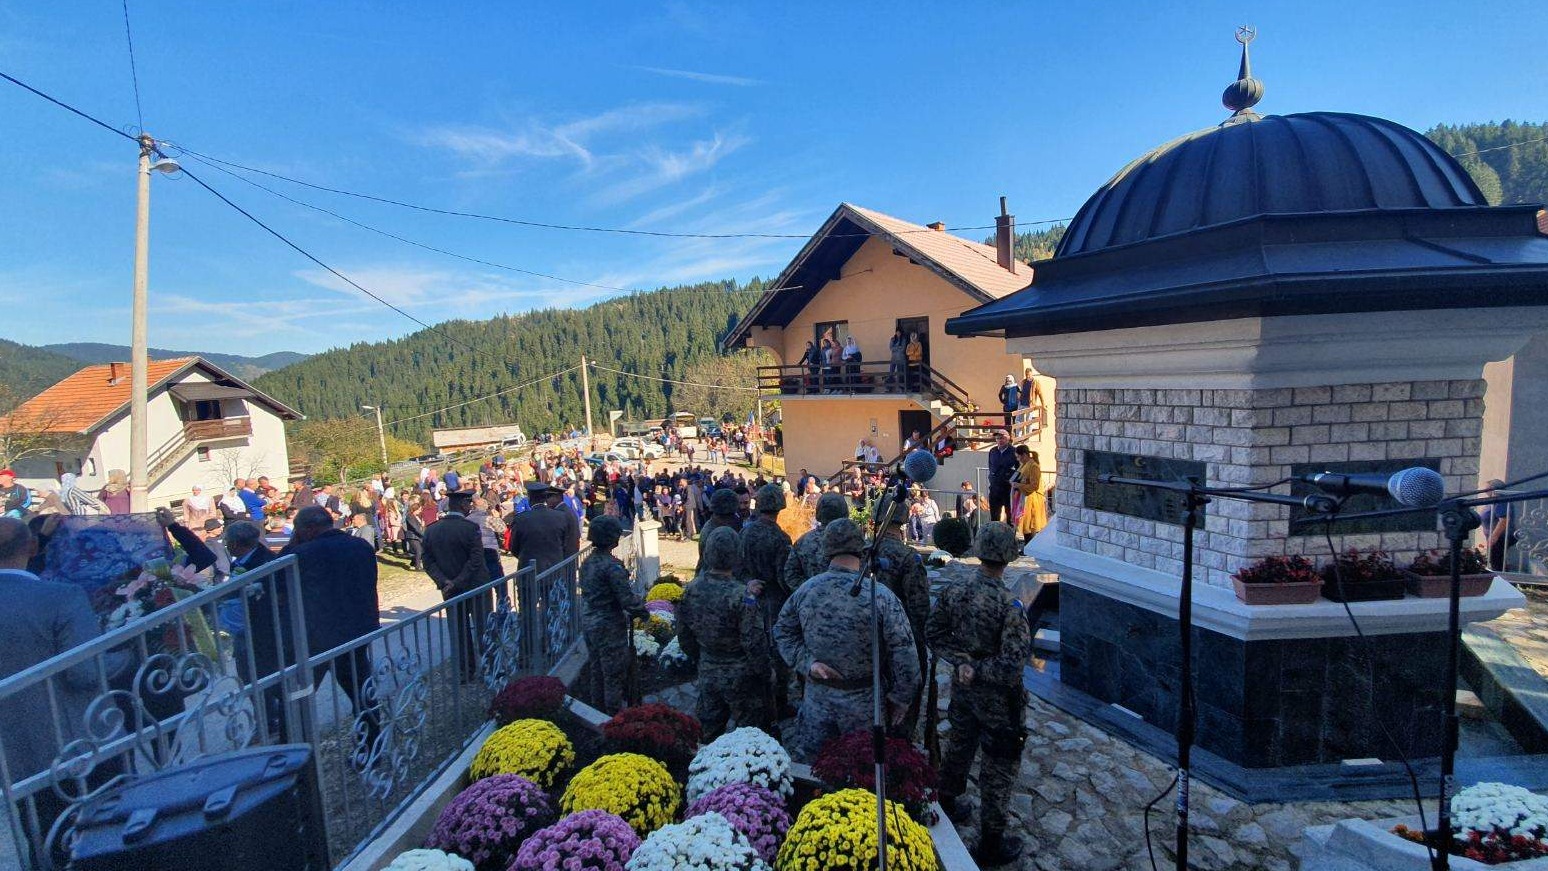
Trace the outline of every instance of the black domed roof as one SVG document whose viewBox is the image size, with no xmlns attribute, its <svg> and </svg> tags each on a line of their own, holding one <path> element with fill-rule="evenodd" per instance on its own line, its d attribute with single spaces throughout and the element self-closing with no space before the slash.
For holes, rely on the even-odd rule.
<svg viewBox="0 0 1548 871">
<path fill-rule="evenodd" d="M 1250 114 L 1167 143 L 1129 164 L 1085 203 L 1068 227 L 1055 256 L 1060 258 L 1268 215 L 1478 207 L 1489 205 L 1475 183 L 1455 160 L 1422 135 L 1392 121 L 1355 114 L 1318 112 L 1262 117 Z"/>
</svg>

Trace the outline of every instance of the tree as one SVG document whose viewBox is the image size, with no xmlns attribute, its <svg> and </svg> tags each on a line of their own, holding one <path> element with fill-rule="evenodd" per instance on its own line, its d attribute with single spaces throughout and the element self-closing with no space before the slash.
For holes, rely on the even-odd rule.
<svg viewBox="0 0 1548 871">
<path fill-rule="evenodd" d="M 221 489 L 228 487 L 237 479 L 253 479 L 259 475 L 266 461 L 266 454 L 261 451 L 255 452 L 236 447 L 212 452 L 210 459 L 211 465 L 209 473 L 219 478 Z"/>
<path fill-rule="evenodd" d="M 0 415 L 0 466 L 12 466 L 26 459 L 54 454 L 82 446 L 84 435 L 61 429 L 59 422 L 66 407 L 62 406 L 27 407 L 22 404 L 25 398 L 10 384 L 0 382 L 0 408 L 9 409 Z"/>
<path fill-rule="evenodd" d="M 374 422 L 359 416 L 344 418 L 334 418 L 302 421 L 292 426 L 291 441 L 319 479 L 345 481 L 352 474 L 369 474 L 381 471 L 380 455 Z"/>
<path fill-rule="evenodd" d="M 673 411 L 686 411 L 719 419 L 727 413 L 741 423 L 755 410 L 757 394 L 749 389 L 757 384 L 758 366 L 773 365 L 773 358 L 764 349 L 738 350 L 729 355 L 704 358 L 687 367 L 681 379 L 687 383 L 675 385 L 671 398 Z"/>
</svg>

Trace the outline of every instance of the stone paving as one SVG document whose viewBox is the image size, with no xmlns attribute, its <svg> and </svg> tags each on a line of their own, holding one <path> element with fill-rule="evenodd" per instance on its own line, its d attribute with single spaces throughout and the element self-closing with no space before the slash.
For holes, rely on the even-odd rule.
<svg viewBox="0 0 1548 871">
<path fill-rule="evenodd" d="M 1479 624 L 1492 629 L 1503 637 L 1530 666 L 1548 680 L 1548 590 L 1527 586 L 1520 586 L 1527 600 L 1526 608 L 1512 609 L 1494 620 Z"/>
</svg>

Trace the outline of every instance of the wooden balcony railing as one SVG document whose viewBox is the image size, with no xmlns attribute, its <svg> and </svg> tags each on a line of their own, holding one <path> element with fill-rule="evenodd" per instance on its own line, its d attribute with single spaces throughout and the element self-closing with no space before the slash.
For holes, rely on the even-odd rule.
<svg viewBox="0 0 1548 871">
<path fill-rule="evenodd" d="M 189 421 L 184 423 L 183 430 L 184 438 L 189 441 L 202 441 L 251 436 L 253 431 L 250 417 L 234 417 L 229 418 L 199 421 Z"/>
<path fill-rule="evenodd" d="M 937 370 L 925 365 L 894 369 L 890 362 L 874 361 L 839 365 L 835 367 L 814 367 L 806 365 L 763 366 L 758 369 L 758 386 L 764 393 L 786 396 L 889 394 L 894 395 L 922 394 L 934 397 L 955 410 L 965 410 L 969 405 L 968 395 L 959 385 Z"/>
</svg>

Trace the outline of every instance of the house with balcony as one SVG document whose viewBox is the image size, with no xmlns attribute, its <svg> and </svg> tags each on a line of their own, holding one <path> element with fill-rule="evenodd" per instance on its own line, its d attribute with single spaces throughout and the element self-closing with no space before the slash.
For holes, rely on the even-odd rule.
<svg viewBox="0 0 1548 871">
<path fill-rule="evenodd" d="M 965 479 L 981 488 L 984 454 L 996 426 L 1007 425 L 997 395 L 1008 374 L 1019 383 L 1032 362 L 985 338 L 956 338 L 944 332 L 944 322 L 968 309 L 1006 296 L 1031 284 L 1032 268 L 1013 259 L 1014 221 L 1002 202 L 993 246 L 946 233 L 944 223 L 916 224 L 849 203 L 841 203 L 723 341 L 723 348 L 767 348 L 779 363 L 759 371 L 763 395 L 780 401 L 786 469 L 793 476 L 802 468 L 821 476 L 833 475 L 854 458 L 857 441 L 869 438 L 887 462 L 899 457 L 905 442 L 915 431 L 930 443 L 944 433 L 955 440 L 958 453 L 938 474 L 934 486 L 953 490 Z M 1038 450 L 1045 469 L 1053 470 L 1053 383 L 1035 375 L 1047 409 L 1031 407 L 1008 420 L 1015 440 Z M 841 344 L 852 335 L 863 360 L 831 372 L 815 369 L 804 358 L 809 345 L 828 337 Z M 895 330 L 918 335 L 924 356 L 919 365 L 900 375 L 891 366 L 889 344 Z"/>
<path fill-rule="evenodd" d="M 278 483 L 287 479 L 289 460 L 284 424 L 302 415 L 200 357 L 186 357 L 148 362 L 148 493 L 151 506 L 178 505 L 196 484 L 216 494 L 230 487 L 233 478 L 266 476 Z M 34 452 L 13 463 L 21 483 L 36 489 L 57 482 L 61 473 L 76 473 L 81 487 L 93 492 L 107 483 L 109 471 L 130 469 L 130 364 L 110 363 L 85 367 L 29 400 L 6 417 L 10 428 L 48 436 L 46 442 L 34 438 Z"/>
</svg>

